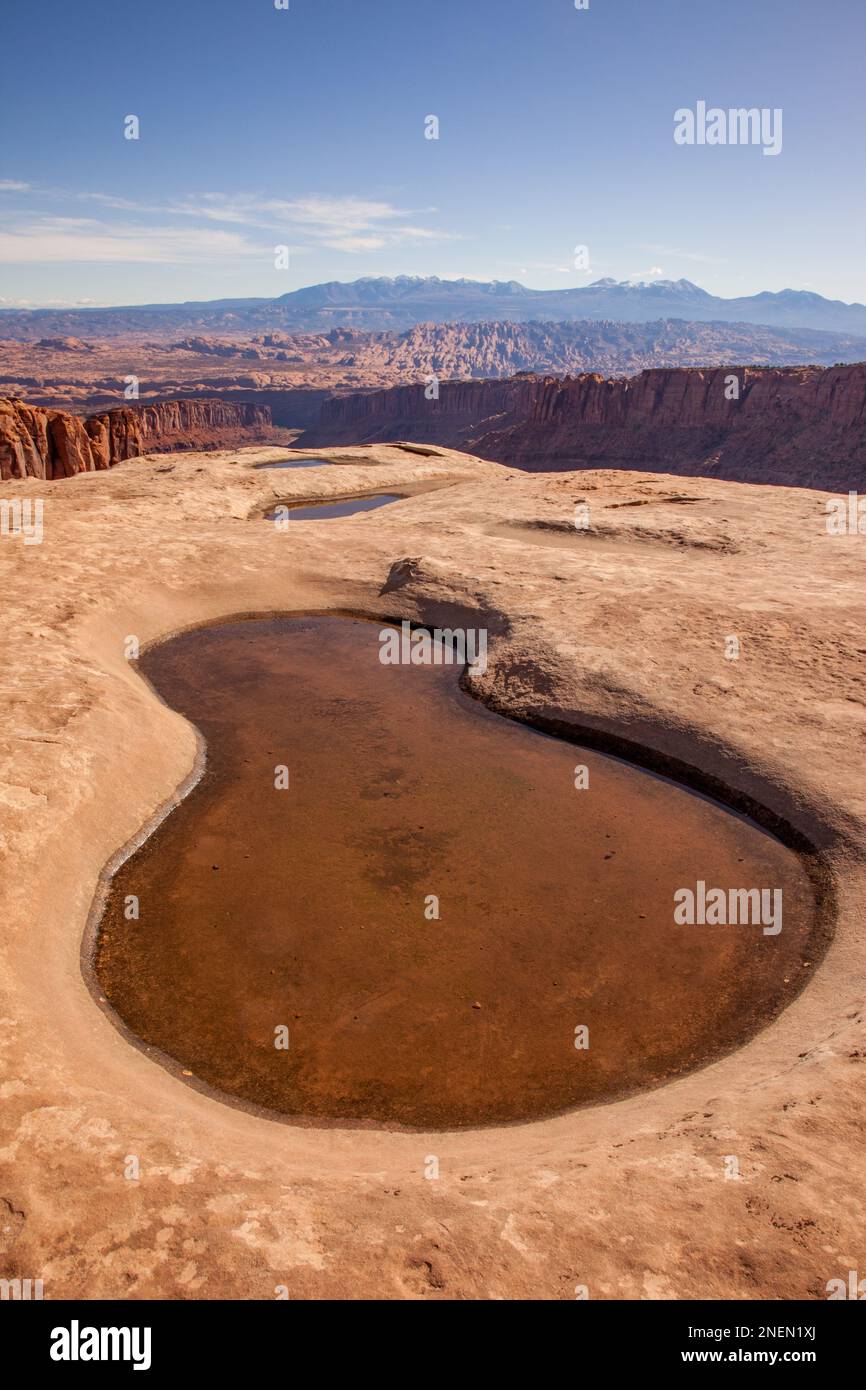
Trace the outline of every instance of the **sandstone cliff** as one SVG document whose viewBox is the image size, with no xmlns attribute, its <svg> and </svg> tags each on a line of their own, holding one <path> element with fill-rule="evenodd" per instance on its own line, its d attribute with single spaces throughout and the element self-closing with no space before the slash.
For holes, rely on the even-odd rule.
<svg viewBox="0 0 866 1390">
<path fill-rule="evenodd" d="M 84 418 L 60 411 L 31 406 L 16 398 L 0 398 L 0 479 L 29 477 L 53 479 L 110 467 L 122 460 L 160 449 L 218 446 L 269 435 L 272 414 L 267 406 L 229 403 L 218 400 L 171 401 L 139 407 L 127 406 Z"/>
<path fill-rule="evenodd" d="M 407 438 L 467 449 L 489 459 L 534 471 L 588 467 L 628 468 L 830 489 L 866 489 L 866 363 L 825 369 L 814 367 L 771 369 L 735 367 L 649 370 L 627 379 L 608 379 L 596 374 L 560 379 L 524 375 L 496 382 L 442 382 L 438 400 L 426 400 L 423 384 L 332 399 L 324 404 L 320 426 L 303 440 L 307 443 L 373 442 Z"/>
</svg>

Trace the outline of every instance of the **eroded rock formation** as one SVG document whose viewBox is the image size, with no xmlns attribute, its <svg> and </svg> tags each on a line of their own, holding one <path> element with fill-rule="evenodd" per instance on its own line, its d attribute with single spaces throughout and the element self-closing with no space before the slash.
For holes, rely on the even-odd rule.
<svg viewBox="0 0 866 1390">
<path fill-rule="evenodd" d="M 82 340 L 70 337 L 44 338 L 37 343 L 0 338 L 0 393 L 46 408 L 86 415 L 113 409 L 122 401 L 126 375 L 133 371 L 140 381 L 139 406 L 177 399 L 242 401 L 270 404 L 274 423 L 293 429 L 311 428 L 326 394 L 380 390 L 425 381 L 434 374 L 442 381 L 506 379 L 522 372 L 561 377 L 593 372 L 609 378 L 664 368 L 712 368 L 738 362 L 756 367 L 829 366 L 866 360 L 866 337 L 799 329 L 770 329 L 758 325 L 660 320 L 641 324 L 599 321 L 535 322 L 422 323 L 400 333 L 336 328 L 325 334 L 246 334 L 238 330 L 224 336 L 193 335 L 164 341 L 143 334 Z M 0 334 L 6 323 L 0 310 Z"/>
<path fill-rule="evenodd" d="M 267 437 L 271 427 L 271 414 L 268 406 L 229 403 L 218 400 L 170 401 L 141 407 L 127 406 L 84 418 L 60 411 L 31 406 L 16 398 L 0 398 L 0 479 L 31 477 L 53 479 L 111 467 L 121 461 L 158 449 L 228 445 L 240 438 Z"/>
</svg>

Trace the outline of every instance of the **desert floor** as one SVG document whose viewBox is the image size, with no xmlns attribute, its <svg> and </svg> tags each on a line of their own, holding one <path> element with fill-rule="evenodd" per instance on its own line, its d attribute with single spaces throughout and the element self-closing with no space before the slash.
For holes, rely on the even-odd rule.
<svg viewBox="0 0 866 1390">
<path fill-rule="evenodd" d="M 827 1281 L 864 1267 L 864 953 L 866 750 L 864 537 L 828 537 L 823 493 L 612 471 L 530 476 L 446 450 L 410 451 L 394 446 L 321 453 L 339 468 L 256 471 L 277 449 L 151 457 L 56 483 L 6 483 L 4 496 L 45 499 L 43 544 L 1 538 L 3 727 L 0 733 L 0 1277 L 43 1278 L 46 1298 L 265 1298 L 457 1298 L 666 1298 L 825 1298 Z M 196 780 L 202 755 L 194 728 L 157 698 L 126 660 L 130 635 L 143 645 L 199 623 L 239 614 L 338 611 L 442 625 L 489 626 L 490 664 L 473 691 L 497 710 L 588 738 L 718 794 L 811 845 L 834 937 L 805 989 L 776 1021 L 732 1055 L 656 1090 L 539 1122 L 443 1133 L 289 1125 L 226 1104 L 160 1065 L 125 1037 L 87 978 L 95 896 L 113 864 Z M 260 515 L 274 499 L 338 496 L 383 489 L 412 495 L 371 514 L 275 530 Z M 575 506 L 586 503 L 590 527 L 574 530 Z M 724 659 L 729 635 L 740 639 L 739 660 Z"/>
</svg>

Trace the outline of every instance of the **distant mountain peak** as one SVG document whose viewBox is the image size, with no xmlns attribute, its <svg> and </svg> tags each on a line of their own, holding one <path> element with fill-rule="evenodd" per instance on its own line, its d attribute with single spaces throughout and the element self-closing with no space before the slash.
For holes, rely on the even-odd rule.
<svg viewBox="0 0 866 1390">
<path fill-rule="evenodd" d="M 673 294 L 693 296 L 701 298 L 713 298 L 707 292 L 693 282 L 685 278 L 681 278 L 675 281 L 668 278 L 660 278 L 649 280 L 600 281 L 596 283 L 628 290 L 638 290 L 661 291 Z"/>
<path fill-rule="evenodd" d="M 481 281 L 465 277 L 442 277 L 437 275 L 421 276 L 417 275 L 377 276 L 368 275 L 348 282 L 335 281 L 327 282 L 328 286 L 337 286 L 348 289 L 359 286 L 385 287 L 390 286 L 408 286 L 414 288 L 438 287 L 476 289 L 484 292 L 499 291 L 505 292 L 534 293 L 517 280 L 499 281 L 501 280 Z"/>
<path fill-rule="evenodd" d="M 221 330 L 326 332 L 335 327 L 372 331 L 401 331 L 419 323 L 524 322 L 590 320 L 632 325 L 672 317 L 693 322 L 754 324 L 788 330 L 794 328 L 866 336 L 866 306 L 829 300 L 811 291 L 785 290 L 727 299 L 712 294 L 685 278 L 633 282 L 605 277 L 585 285 L 542 290 L 530 289 L 517 280 L 487 281 L 436 276 L 366 276 L 346 283 L 336 280 L 297 289 L 273 299 L 237 299 L 197 303 L 66 310 L 0 310 L 0 337 L 33 338 L 116 334 L 131 331 L 199 333 Z"/>
<path fill-rule="evenodd" d="M 646 290 L 656 291 L 660 290 L 683 295 L 687 294 L 701 297 L 712 298 L 707 292 L 693 282 L 685 278 L 674 280 L 663 278 L 648 280 L 617 280 L 612 277 L 604 277 L 586 286 L 586 290 L 611 289 L 627 291 Z"/>
</svg>

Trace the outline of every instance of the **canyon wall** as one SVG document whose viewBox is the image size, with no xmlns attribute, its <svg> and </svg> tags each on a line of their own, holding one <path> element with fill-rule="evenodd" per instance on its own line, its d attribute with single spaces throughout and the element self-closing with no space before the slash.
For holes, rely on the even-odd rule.
<svg viewBox="0 0 866 1390">
<path fill-rule="evenodd" d="M 427 399 L 427 388 L 423 382 L 375 391 L 335 396 L 323 402 L 319 424 L 303 436 L 303 445 L 386 442 L 401 439 L 462 447 L 480 433 L 519 423 L 531 415 L 540 385 L 548 380 L 531 374 L 519 374 L 513 377 L 494 380 L 441 381 L 437 399 Z"/>
<path fill-rule="evenodd" d="M 0 398 L 0 475 L 2 479 L 34 477 L 48 480 L 111 467 L 122 460 L 157 450 L 227 446 L 269 436 L 271 428 L 270 408 L 258 404 L 230 403 L 219 400 L 180 400 L 142 406 L 127 406 L 85 417 L 29 405 L 16 398 Z"/>
<path fill-rule="evenodd" d="M 323 407 L 320 425 L 304 442 L 339 443 L 415 439 L 465 449 L 486 458 L 533 471 L 609 467 L 821 488 L 866 490 L 866 363 L 849 366 L 779 368 L 653 369 L 630 378 L 610 379 L 593 373 L 564 379 L 523 375 L 499 382 L 441 382 L 438 400 L 426 401 L 423 384 L 331 399 Z"/>
</svg>

